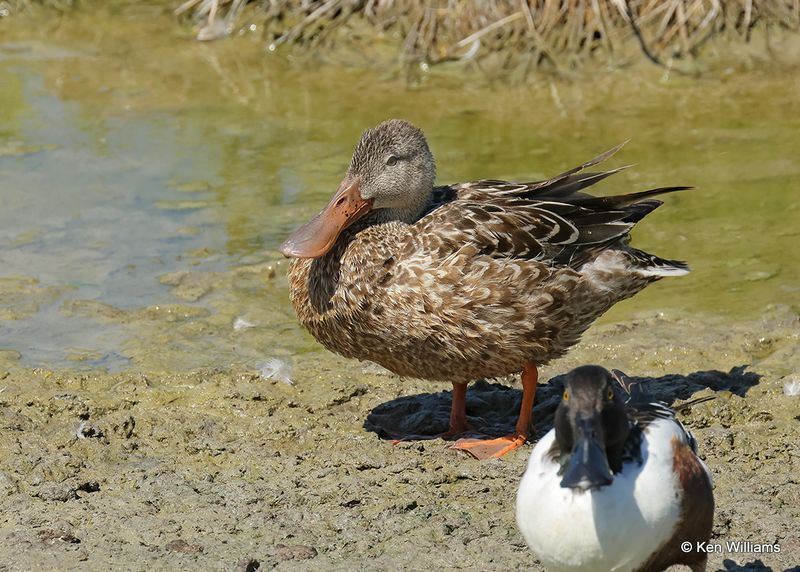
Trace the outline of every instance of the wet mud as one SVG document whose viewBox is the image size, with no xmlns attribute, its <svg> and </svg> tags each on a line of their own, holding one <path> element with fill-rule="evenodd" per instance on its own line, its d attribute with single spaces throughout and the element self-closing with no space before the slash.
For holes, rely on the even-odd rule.
<svg viewBox="0 0 800 572">
<path fill-rule="evenodd" d="M 107 570 L 127 563 L 128 569 L 281 570 L 507 570 L 540 569 L 515 527 L 513 509 L 517 485 L 531 449 L 530 444 L 500 460 L 477 462 L 440 440 L 411 440 L 394 445 L 386 438 L 401 433 L 433 434 L 445 427 L 450 397 L 445 385 L 396 377 L 373 366 L 314 351 L 285 359 L 292 367 L 292 381 L 265 378 L 253 370 L 216 368 L 183 373 L 102 373 L 24 368 L 8 351 L 0 356 L 0 503 L 3 507 L 0 570 L 37 569 Z M 800 397 L 785 394 L 784 385 L 800 375 L 800 318 L 788 305 L 766 308 L 759 319 L 737 323 L 694 315 L 656 314 L 592 328 L 578 347 L 542 371 L 535 413 L 538 437 L 549 429 L 560 390 L 559 374 L 589 362 L 621 369 L 641 380 L 648 392 L 672 405 L 703 396 L 716 397 L 679 415 L 694 433 L 715 480 L 716 509 L 714 540 L 780 544 L 780 554 L 711 554 L 710 570 L 785 570 L 800 560 L 796 523 L 800 517 Z M 512 427 L 521 392 L 515 379 L 472 384 L 467 408 L 473 428 L 498 434 Z"/>
</svg>

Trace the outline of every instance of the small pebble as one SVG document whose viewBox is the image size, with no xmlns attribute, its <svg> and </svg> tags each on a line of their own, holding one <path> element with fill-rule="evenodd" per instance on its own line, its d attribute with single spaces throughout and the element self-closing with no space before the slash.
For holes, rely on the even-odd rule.
<svg viewBox="0 0 800 572">
<path fill-rule="evenodd" d="M 204 552 L 203 546 L 191 544 L 182 539 L 176 539 L 169 542 L 165 545 L 165 549 L 169 551 L 190 554 L 198 554 Z"/>
<path fill-rule="evenodd" d="M 260 563 L 257 559 L 247 557 L 242 559 L 238 561 L 236 568 L 237 572 L 254 572 L 260 568 Z"/>
<path fill-rule="evenodd" d="M 82 542 L 69 531 L 62 529 L 47 529 L 38 531 L 38 536 L 40 541 L 46 544 L 51 545 L 57 542 L 64 542 L 74 544 Z"/>
<path fill-rule="evenodd" d="M 84 421 L 78 425 L 75 434 L 78 439 L 95 438 L 100 438 L 104 436 L 102 431 L 96 427 L 88 424 Z"/>
<path fill-rule="evenodd" d="M 317 550 L 313 547 L 305 545 L 295 545 L 287 546 L 279 543 L 275 548 L 274 556 L 280 561 L 313 559 L 318 554 Z"/>
</svg>

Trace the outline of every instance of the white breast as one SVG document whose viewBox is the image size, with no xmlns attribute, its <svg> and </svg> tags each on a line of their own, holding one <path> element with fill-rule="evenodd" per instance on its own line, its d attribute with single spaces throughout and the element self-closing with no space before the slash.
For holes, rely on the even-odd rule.
<svg viewBox="0 0 800 572">
<path fill-rule="evenodd" d="M 635 570 L 660 546 L 670 538 L 679 518 L 680 508 L 677 479 L 673 471 L 673 455 L 672 438 L 684 439 L 683 433 L 674 421 L 659 419 L 650 425 L 645 433 L 642 445 L 642 464 L 626 463 L 611 485 L 598 490 L 582 492 L 561 488 L 557 464 L 545 457 L 555 438 L 555 431 L 551 430 L 535 447 L 520 485 L 517 500 L 517 523 L 526 541 L 547 569 L 552 571 L 619 572 Z"/>
</svg>

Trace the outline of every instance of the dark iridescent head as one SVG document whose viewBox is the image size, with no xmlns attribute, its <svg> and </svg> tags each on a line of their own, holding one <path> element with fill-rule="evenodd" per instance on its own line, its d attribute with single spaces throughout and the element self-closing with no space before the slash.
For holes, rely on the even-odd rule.
<svg viewBox="0 0 800 572">
<path fill-rule="evenodd" d="M 614 389 L 616 382 L 611 373 L 601 367 L 589 365 L 574 369 L 565 376 L 562 400 L 556 412 L 554 424 L 562 465 L 562 487 L 584 490 L 610 485 L 613 480 L 613 474 L 621 470 L 623 448 L 629 432 L 629 423 L 626 410 Z"/>
</svg>

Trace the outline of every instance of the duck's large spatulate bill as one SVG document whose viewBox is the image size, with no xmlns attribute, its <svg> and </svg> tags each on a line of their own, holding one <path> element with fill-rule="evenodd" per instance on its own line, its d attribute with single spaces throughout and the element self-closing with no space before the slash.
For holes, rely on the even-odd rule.
<svg viewBox="0 0 800 572">
<path fill-rule="evenodd" d="M 333 246 L 342 231 L 369 211 L 372 205 L 372 200 L 364 200 L 360 194 L 360 182 L 359 178 L 344 180 L 331 200 L 324 209 L 307 223 L 299 228 L 281 245 L 280 250 L 286 257 L 299 258 L 315 258 L 325 255 Z"/>
<path fill-rule="evenodd" d="M 576 444 L 570 456 L 560 485 L 564 488 L 580 489 L 584 491 L 610 485 L 613 481 L 613 475 L 609 466 L 604 445 L 598 438 L 598 430 L 601 423 L 599 413 L 591 416 L 585 416 L 579 415 L 576 420 Z"/>
</svg>

